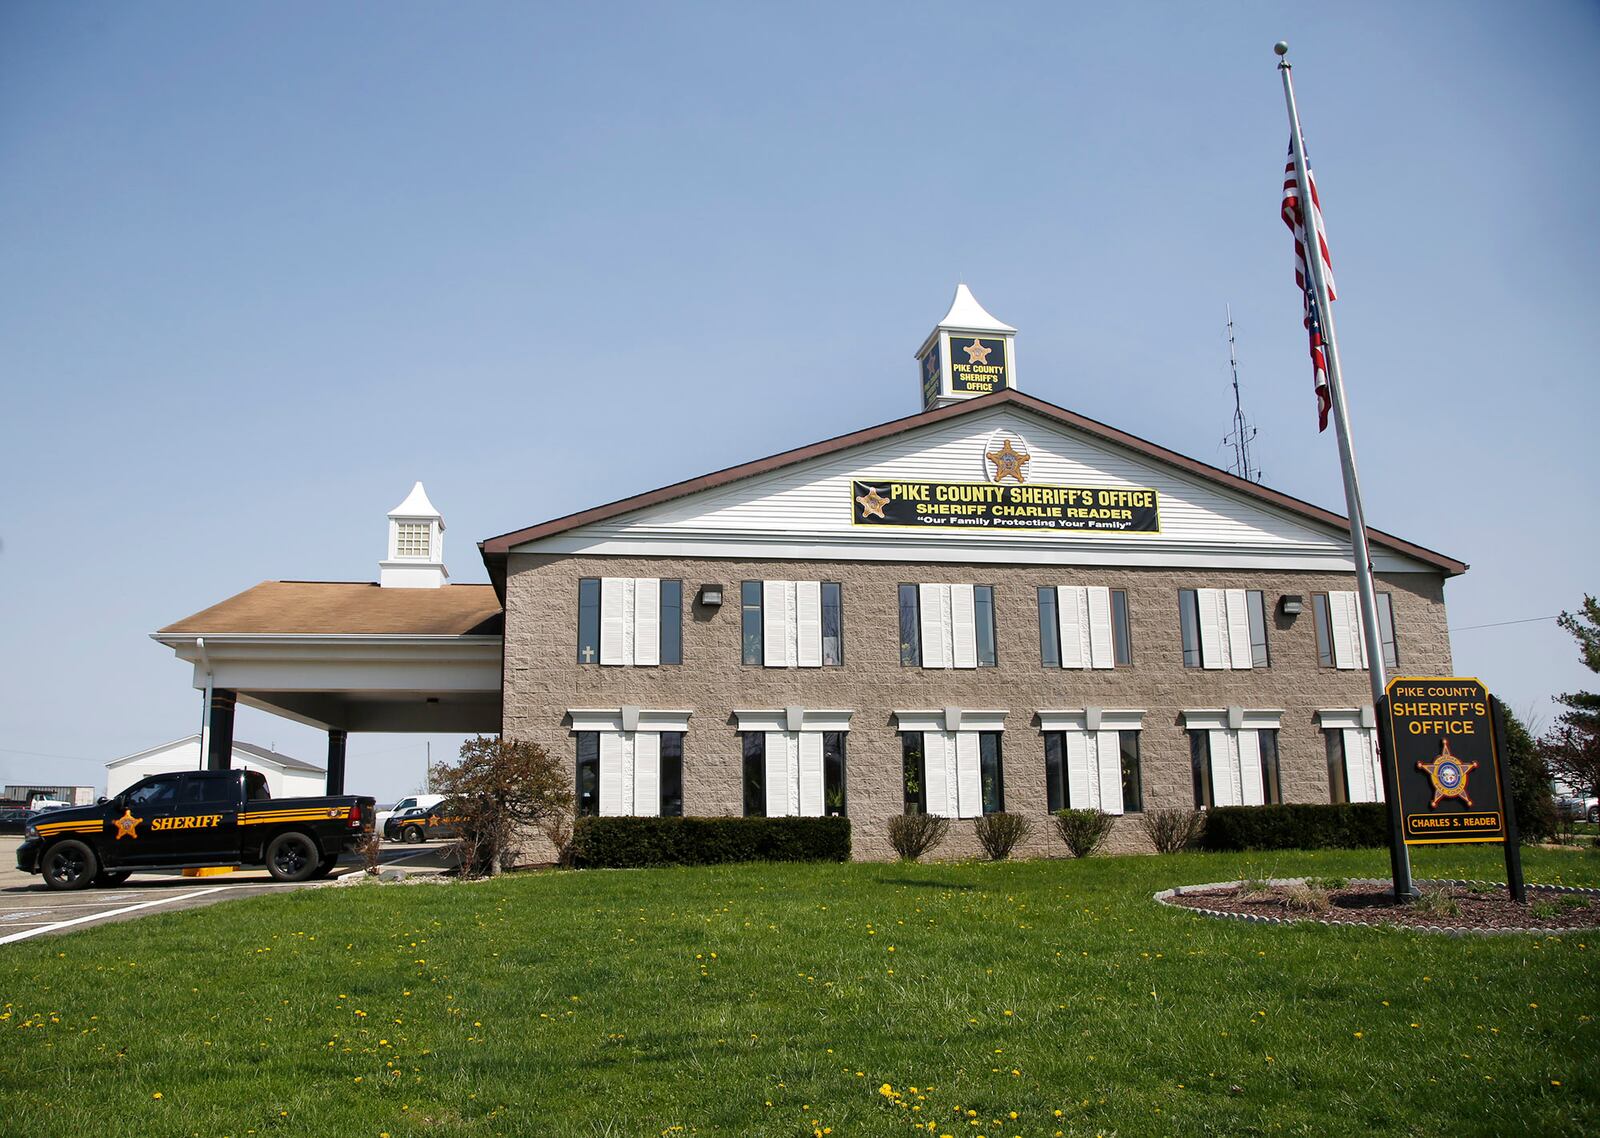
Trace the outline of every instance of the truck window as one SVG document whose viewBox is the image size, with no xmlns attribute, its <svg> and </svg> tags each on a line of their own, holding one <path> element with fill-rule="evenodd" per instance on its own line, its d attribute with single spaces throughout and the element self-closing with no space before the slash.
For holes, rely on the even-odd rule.
<svg viewBox="0 0 1600 1138">
<path fill-rule="evenodd" d="M 155 777 L 138 785 L 130 791 L 126 800 L 129 805 L 148 805 L 160 803 L 173 803 L 177 801 L 181 777 L 177 775 Z"/>
<path fill-rule="evenodd" d="M 271 799 L 270 791 L 265 776 L 259 772 L 246 772 L 246 801 L 252 802 L 259 801 L 267 801 Z"/>
</svg>

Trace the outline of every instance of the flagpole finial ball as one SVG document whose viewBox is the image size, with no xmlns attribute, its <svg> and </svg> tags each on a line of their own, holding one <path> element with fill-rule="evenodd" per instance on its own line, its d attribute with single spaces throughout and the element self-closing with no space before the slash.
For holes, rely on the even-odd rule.
<svg viewBox="0 0 1600 1138">
<path fill-rule="evenodd" d="M 1289 47 L 1287 41 L 1279 41 L 1274 47 L 1274 52 L 1281 57 L 1287 54 Z"/>
</svg>

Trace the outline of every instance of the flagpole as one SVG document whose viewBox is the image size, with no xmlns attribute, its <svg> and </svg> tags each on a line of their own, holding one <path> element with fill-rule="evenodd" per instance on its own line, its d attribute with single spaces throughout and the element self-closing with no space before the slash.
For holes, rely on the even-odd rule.
<svg viewBox="0 0 1600 1138">
<path fill-rule="evenodd" d="M 1374 582 L 1366 527 L 1352 442 L 1333 314 L 1322 253 L 1323 238 L 1311 188 L 1300 123 L 1292 83 L 1292 65 L 1284 58 L 1279 62 L 1291 130 L 1291 147 L 1305 232 L 1305 261 L 1319 314 L 1324 343 L 1331 405 L 1341 462 L 1362 621 L 1363 639 L 1374 709 L 1381 705 L 1386 685 Z M 1391 863 L 1396 896 L 1407 897 L 1413 892 L 1408 851 L 1399 833 L 1399 789 L 1391 784 L 1390 763 L 1382 764 L 1391 828 Z M 1287 43 L 1281 42 L 1274 47 L 1278 55 L 1286 58 Z"/>
</svg>

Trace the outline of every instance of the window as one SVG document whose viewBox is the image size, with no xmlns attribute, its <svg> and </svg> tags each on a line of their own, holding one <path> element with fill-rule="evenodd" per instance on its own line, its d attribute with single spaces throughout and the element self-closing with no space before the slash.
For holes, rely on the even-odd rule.
<svg viewBox="0 0 1600 1138">
<path fill-rule="evenodd" d="M 1004 812 L 1004 783 L 1001 750 L 1001 734 L 997 732 L 979 732 L 978 736 L 982 798 L 982 813 L 989 814 Z"/>
<path fill-rule="evenodd" d="M 576 813 L 581 816 L 594 816 L 598 814 L 599 790 L 599 757 L 598 732 L 578 732 L 576 736 Z"/>
<path fill-rule="evenodd" d="M 1215 806 L 1280 804 L 1282 799 L 1279 765 L 1278 734 L 1277 728 L 1249 728 L 1239 729 L 1214 728 L 1189 730 L 1194 801 L 1198 810 Z"/>
<path fill-rule="evenodd" d="M 1125 590 L 1115 590 L 1100 586 L 1049 586 L 1038 588 L 1041 664 L 1077 669 L 1092 668 L 1106 669 L 1131 663 L 1131 640 L 1127 626 L 1128 610 Z"/>
<path fill-rule="evenodd" d="M 1142 811 L 1142 773 L 1140 768 L 1139 731 L 1135 729 L 1089 731 L 1075 729 L 1066 731 L 1047 730 L 1044 735 L 1047 800 L 1048 810 L 1052 813 L 1062 809 L 1098 809 L 1113 814 Z"/>
<path fill-rule="evenodd" d="M 831 581 L 744 581 L 741 588 L 742 626 L 742 660 L 744 664 L 772 667 L 802 667 L 839 666 L 843 664 L 841 586 Z"/>
<path fill-rule="evenodd" d="M 232 774 L 218 774 L 200 777 L 191 776 L 183 787 L 182 800 L 185 804 L 233 804 L 236 800 L 235 782 Z"/>
<path fill-rule="evenodd" d="M 1060 636 L 1057 612 L 1057 596 L 1055 587 L 1039 587 L 1037 591 L 1041 661 L 1044 667 L 1055 667 L 1060 665 Z M 1051 807 L 1052 811 L 1062 807 Z"/>
<path fill-rule="evenodd" d="M 575 732 L 576 750 L 575 809 L 579 816 L 682 816 L 682 781 L 683 731 L 580 730 Z"/>
<path fill-rule="evenodd" d="M 742 662 L 747 665 L 761 665 L 763 656 L 762 617 L 762 583 L 758 581 L 743 581 L 741 588 L 742 630 Z"/>
<path fill-rule="evenodd" d="M 823 737 L 823 769 L 825 814 L 829 816 L 846 816 L 847 806 L 845 791 L 845 732 L 824 732 Z"/>
<path fill-rule="evenodd" d="M 265 776 L 261 772 L 247 771 L 245 775 L 246 800 L 250 802 L 261 801 L 269 801 L 272 796 Z"/>
<path fill-rule="evenodd" d="M 1363 669 L 1367 667 L 1364 636 L 1358 594 L 1352 591 L 1312 594 L 1313 609 L 1320 665 L 1344 670 Z M 1375 597 L 1378 612 L 1380 639 L 1384 666 L 1389 669 L 1397 668 L 1399 663 L 1391 593 L 1378 593 Z"/>
<path fill-rule="evenodd" d="M 970 818 L 1004 811 L 1004 771 L 1000 731 L 901 731 L 905 812 L 920 812 L 954 818 Z"/>
<path fill-rule="evenodd" d="M 742 734 L 743 750 L 744 813 L 745 817 L 764 817 L 766 813 L 765 774 L 765 733 L 750 731 Z"/>
<path fill-rule="evenodd" d="M 927 813 L 922 736 L 921 732 L 905 732 L 901 734 L 902 742 L 904 803 L 904 813 Z"/>
<path fill-rule="evenodd" d="M 125 801 L 127 805 L 176 804 L 178 796 L 180 780 L 177 776 L 160 776 L 148 780 L 137 785 L 129 792 Z"/>
<path fill-rule="evenodd" d="M 1261 590 L 1227 589 L 1180 589 L 1179 596 L 1183 665 L 1192 668 L 1245 670 L 1270 667 L 1264 594 Z"/>
<path fill-rule="evenodd" d="M 920 630 L 918 586 L 911 584 L 900 584 L 899 591 L 900 657 L 902 666 L 919 666 L 921 662 Z"/>
<path fill-rule="evenodd" d="M 782 712 L 734 712 L 739 721 L 744 757 L 744 814 L 749 818 L 818 818 L 831 815 L 845 816 L 845 731 L 795 730 L 748 730 L 753 727 L 781 728 L 788 716 Z M 832 720 L 841 712 L 821 712 Z"/>
<path fill-rule="evenodd" d="M 983 585 L 942 584 L 900 585 L 899 604 L 902 665 L 928 668 L 959 669 L 997 666 L 993 586 Z"/>
<path fill-rule="evenodd" d="M 821 588 L 822 648 L 822 662 L 824 666 L 842 666 L 844 662 L 842 620 L 842 586 L 835 582 L 823 582 Z"/>
<path fill-rule="evenodd" d="M 396 540 L 396 556 L 427 559 L 430 555 L 431 522 L 401 521 L 397 523 Z"/>
<path fill-rule="evenodd" d="M 578 662 L 612 666 L 682 664 L 682 580 L 647 578 L 584 578 L 579 580 L 578 639 Z"/>
<path fill-rule="evenodd" d="M 1382 770 L 1372 727 L 1362 725 L 1373 721 L 1369 709 L 1321 710 L 1318 715 L 1324 736 L 1328 768 L 1330 802 L 1381 802 L 1385 800 Z"/>
<path fill-rule="evenodd" d="M 662 732 L 660 736 L 660 817 L 681 817 L 683 813 L 682 768 L 684 734 L 680 732 Z"/>
</svg>

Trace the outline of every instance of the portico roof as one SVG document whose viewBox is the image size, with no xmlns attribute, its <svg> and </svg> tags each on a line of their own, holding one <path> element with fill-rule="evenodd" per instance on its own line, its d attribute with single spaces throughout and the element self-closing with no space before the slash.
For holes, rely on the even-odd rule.
<svg viewBox="0 0 1600 1138">
<path fill-rule="evenodd" d="M 488 584 L 449 584 L 436 589 L 385 589 L 371 582 L 266 581 L 158 630 L 157 637 L 171 635 L 273 634 L 294 635 L 391 635 L 500 636 L 503 624 L 502 608 L 494 589 Z"/>
</svg>

